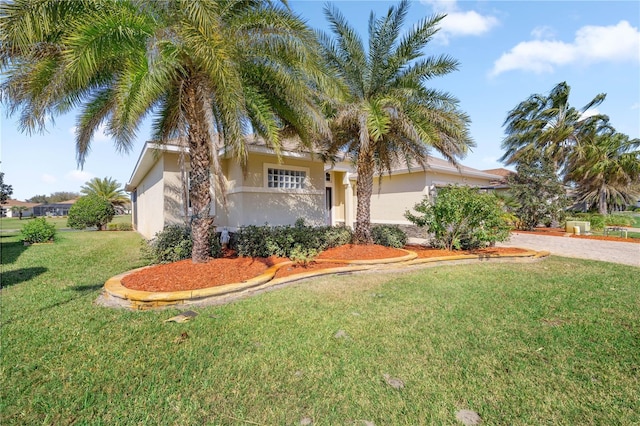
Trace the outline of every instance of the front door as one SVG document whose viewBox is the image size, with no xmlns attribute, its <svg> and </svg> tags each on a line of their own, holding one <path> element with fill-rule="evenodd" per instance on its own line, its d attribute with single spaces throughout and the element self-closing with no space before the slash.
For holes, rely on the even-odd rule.
<svg viewBox="0 0 640 426">
<path fill-rule="evenodd" d="M 324 189 L 326 189 L 325 200 L 326 222 L 330 227 L 332 224 L 332 188 L 328 187 Z"/>
</svg>

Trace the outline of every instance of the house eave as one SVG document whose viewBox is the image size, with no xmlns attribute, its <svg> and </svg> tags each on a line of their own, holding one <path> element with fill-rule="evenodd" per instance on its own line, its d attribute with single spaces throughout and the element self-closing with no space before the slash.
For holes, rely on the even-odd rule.
<svg viewBox="0 0 640 426">
<path fill-rule="evenodd" d="M 128 182 L 125 186 L 125 191 L 131 192 L 135 190 L 144 177 L 159 158 L 158 154 L 162 152 L 177 153 L 181 152 L 181 150 L 186 150 L 186 148 L 177 145 L 169 144 L 160 144 L 155 142 L 147 141 L 139 156 L 131 176 Z"/>
</svg>

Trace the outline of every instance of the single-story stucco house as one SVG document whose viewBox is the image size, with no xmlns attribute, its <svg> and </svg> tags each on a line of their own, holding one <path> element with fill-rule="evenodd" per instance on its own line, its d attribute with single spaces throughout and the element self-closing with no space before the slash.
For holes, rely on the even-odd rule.
<svg viewBox="0 0 640 426">
<path fill-rule="evenodd" d="M 33 208 L 40 204 L 35 203 L 31 203 L 13 199 L 8 199 L 5 203 L 1 205 L 0 216 L 5 217 L 30 217 L 34 215 Z"/>
<path fill-rule="evenodd" d="M 356 214 L 356 181 L 355 168 L 351 162 L 343 161 L 334 164 L 326 163 L 315 153 L 295 149 L 293 143 L 285 143 L 279 159 L 273 150 L 256 139 L 248 144 L 248 156 L 245 170 L 222 147 L 218 152 L 227 186 L 227 201 L 224 207 L 219 200 L 212 204 L 210 212 L 218 227 L 226 227 L 231 231 L 250 225 L 291 225 L 301 217 L 309 224 L 320 225 L 324 224 L 354 226 Z M 132 220 L 134 228 L 146 238 L 151 238 L 167 224 L 184 223 L 189 216 L 188 201 L 188 176 L 189 164 L 187 148 L 178 145 L 147 142 L 144 146 L 125 189 L 131 193 L 132 207 Z M 388 175 L 383 175 L 381 182 L 376 176 L 371 204 L 371 221 L 375 224 L 410 225 L 403 214 L 426 196 L 434 196 L 438 188 L 452 183 L 492 189 L 502 176 L 463 166 L 457 168 L 444 160 L 430 157 L 425 171 L 420 167 L 397 167 Z M 216 199 L 212 184 L 212 199 Z"/>
<path fill-rule="evenodd" d="M 68 216 L 70 210 L 77 200 L 78 199 L 68 200 L 59 202 L 44 204 L 39 204 L 33 208 L 34 216 Z"/>
</svg>

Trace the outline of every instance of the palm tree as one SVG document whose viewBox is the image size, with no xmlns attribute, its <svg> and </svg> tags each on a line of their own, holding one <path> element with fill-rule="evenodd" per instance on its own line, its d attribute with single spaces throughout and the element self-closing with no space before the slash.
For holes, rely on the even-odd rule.
<svg viewBox="0 0 640 426">
<path fill-rule="evenodd" d="M 85 183 L 85 185 L 81 187 L 81 193 L 85 195 L 96 195 L 107 199 L 114 207 L 119 206 L 123 206 L 130 202 L 129 198 L 116 180 L 109 177 L 102 178 L 102 179 L 96 177 Z"/>
<path fill-rule="evenodd" d="M 356 32 L 337 9 L 330 6 L 325 7 L 325 14 L 331 25 L 333 36 L 321 34 L 320 39 L 327 61 L 347 87 L 341 102 L 335 105 L 331 121 L 333 138 L 329 153 L 346 152 L 355 160 L 357 171 L 357 222 L 354 237 L 356 243 L 371 243 L 370 204 L 374 174 L 388 172 L 399 161 L 414 162 L 425 168 L 429 149 L 434 148 L 455 164 L 457 158 L 462 158 L 473 144 L 468 134 L 468 117 L 457 110 L 457 100 L 446 93 L 426 88 L 423 83 L 432 78 L 454 71 L 458 62 L 447 56 L 425 58 L 422 50 L 437 31 L 437 25 L 444 16 L 438 15 L 421 21 L 413 28 L 401 36 L 401 31 L 411 2 L 403 0 L 395 7 L 391 7 L 384 17 L 378 18 L 371 12 L 368 31 L 369 40 L 368 51 Z"/>
<path fill-rule="evenodd" d="M 566 179 L 576 183 L 577 201 L 585 203 L 589 206 L 597 206 L 599 214 L 607 214 L 613 206 L 624 206 L 634 204 L 640 195 L 640 139 L 634 139 L 630 140 L 628 136 L 614 131 L 610 131 L 599 135 L 592 139 L 575 147 L 570 157 Z"/>
<path fill-rule="evenodd" d="M 29 209 L 25 206 L 12 206 L 11 209 L 12 213 L 20 215 L 19 216 L 19 220 L 22 220 L 23 214 L 23 212 L 28 210 Z"/>
<path fill-rule="evenodd" d="M 550 161 L 556 172 L 561 172 L 566 163 L 569 153 L 574 146 L 581 141 L 592 136 L 594 131 L 599 131 L 607 120 L 606 116 L 597 114 L 585 117 L 585 112 L 603 102 L 606 94 L 599 94 L 579 110 L 569 105 L 570 86 L 565 82 L 561 82 L 552 89 L 549 95 L 535 94 L 519 104 L 509 113 L 504 123 L 507 136 L 501 144 L 506 153 L 499 159 L 507 164 L 530 163 L 542 157 Z"/>
<path fill-rule="evenodd" d="M 193 262 L 207 261 L 209 254 L 211 184 L 215 184 L 217 196 L 224 196 L 224 180 L 216 148 L 224 146 L 244 165 L 247 157 L 245 133 L 256 132 L 278 153 L 283 131 L 299 134 L 303 144 L 310 144 L 316 133 L 328 134 L 326 122 L 316 106 L 319 89 L 325 87 L 330 80 L 322 67 L 314 33 L 288 8 L 270 1 L 250 0 L 171 0 L 146 2 L 135 0 L 79 0 L 73 1 L 43 0 L 35 3 L 30 0 L 13 0 L 0 4 L 0 63 L 7 76 L 2 88 L 2 100 L 8 104 L 10 112 L 21 111 L 20 124 L 25 131 L 42 129 L 48 117 L 79 108 L 76 142 L 78 163 L 84 163 L 95 130 L 104 123 L 119 150 L 127 151 L 131 146 L 141 121 L 153 113 L 153 138 L 161 142 L 180 137 L 188 143 L 191 171 Z"/>
</svg>

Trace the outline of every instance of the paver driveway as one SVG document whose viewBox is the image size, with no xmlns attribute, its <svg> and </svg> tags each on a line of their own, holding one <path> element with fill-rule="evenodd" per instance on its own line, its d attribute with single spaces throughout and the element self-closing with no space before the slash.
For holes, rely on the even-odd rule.
<svg viewBox="0 0 640 426">
<path fill-rule="evenodd" d="M 597 260 L 635 266 L 640 268 L 640 244 L 632 243 L 616 242 L 576 238 L 513 233 L 509 241 L 497 244 L 497 246 L 510 247 L 518 247 L 529 248 L 535 250 L 546 250 L 550 252 L 554 255 L 577 258 Z"/>
</svg>

